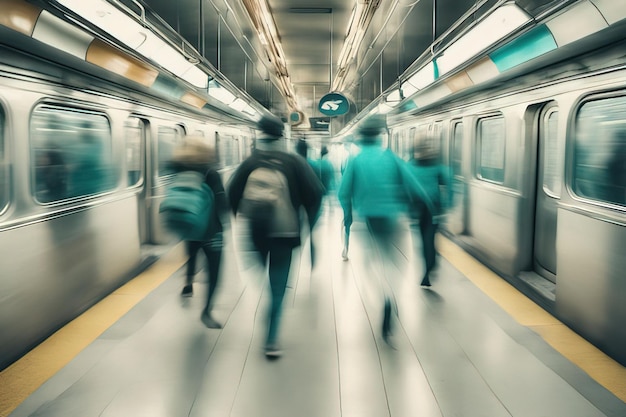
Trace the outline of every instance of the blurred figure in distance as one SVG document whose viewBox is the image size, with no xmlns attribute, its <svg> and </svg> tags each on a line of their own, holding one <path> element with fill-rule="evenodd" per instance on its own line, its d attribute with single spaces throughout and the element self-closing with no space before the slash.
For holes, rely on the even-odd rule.
<svg viewBox="0 0 626 417">
<path fill-rule="evenodd" d="M 437 231 L 439 219 L 450 204 L 452 191 L 450 186 L 448 169 L 441 164 L 437 145 L 422 138 L 413 148 L 413 156 L 409 162 L 410 170 L 425 190 L 426 198 L 413 200 L 411 206 L 411 216 L 417 220 L 422 242 L 422 254 L 424 261 L 424 274 L 420 285 L 430 287 L 431 283 L 430 278 L 431 273 L 436 266 L 436 259 L 435 236 Z M 445 192 L 441 193 L 441 187 L 445 188 Z"/>
</svg>

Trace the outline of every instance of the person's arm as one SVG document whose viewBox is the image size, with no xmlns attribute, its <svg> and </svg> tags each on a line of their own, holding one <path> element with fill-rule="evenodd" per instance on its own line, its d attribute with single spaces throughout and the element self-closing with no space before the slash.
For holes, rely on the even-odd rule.
<svg viewBox="0 0 626 417">
<path fill-rule="evenodd" d="M 232 213 L 236 215 L 239 203 L 242 197 L 245 184 L 250 173 L 252 164 L 250 157 L 242 163 L 231 177 L 227 185 L 226 196 Z"/>
<path fill-rule="evenodd" d="M 206 173 L 205 181 L 209 186 L 213 192 L 216 211 L 223 225 L 230 223 L 229 210 L 229 205 L 221 178 L 220 174 L 216 171 L 211 169 Z"/>
<path fill-rule="evenodd" d="M 320 180 L 313 170 L 313 168 L 304 160 L 294 158 L 296 166 L 296 172 L 298 188 L 301 202 L 307 213 L 311 229 L 316 222 L 319 215 L 324 188 Z"/>
</svg>

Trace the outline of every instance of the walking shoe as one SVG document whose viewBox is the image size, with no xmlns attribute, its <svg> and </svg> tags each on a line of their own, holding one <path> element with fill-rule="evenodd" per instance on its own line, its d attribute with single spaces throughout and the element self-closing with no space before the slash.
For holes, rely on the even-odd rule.
<svg viewBox="0 0 626 417">
<path fill-rule="evenodd" d="M 276 359 L 283 355 L 281 354 L 283 353 L 278 344 L 269 344 L 265 346 L 265 356 L 269 359 Z"/>
<path fill-rule="evenodd" d="M 192 284 L 188 284 L 184 286 L 182 291 L 181 294 L 182 297 L 192 297 L 193 295 L 193 286 Z"/>
<path fill-rule="evenodd" d="M 222 325 L 213 318 L 209 312 L 205 309 L 202 314 L 201 316 L 201 320 L 203 323 L 207 328 L 216 329 L 221 329 Z"/>
<path fill-rule="evenodd" d="M 346 248 L 344 248 L 342 252 L 342 257 L 343 261 L 347 261 L 349 259 L 348 256 L 348 249 Z"/>
<path fill-rule="evenodd" d="M 427 273 L 427 276 L 426 274 L 420 284 L 421 286 L 430 287 L 431 285 L 431 283 L 429 279 L 429 275 Z"/>
</svg>

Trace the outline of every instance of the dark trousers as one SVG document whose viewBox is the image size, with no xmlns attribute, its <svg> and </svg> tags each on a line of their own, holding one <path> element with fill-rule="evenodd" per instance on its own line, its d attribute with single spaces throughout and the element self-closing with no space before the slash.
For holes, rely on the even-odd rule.
<svg viewBox="0 0 626 417">
<path fill-rule="evenodd" d="M 422 252 L 425 265 L 425 275 L 428 275 L 435 266 L 436 258 L 435 237 L 437 229 L 437 224 L 433 222 L 433 214 L 427 209 L 425 209 L 421 214 L 419 221 L 419 225 L 422 241 Z"/>
<path fill-rule="evenodd" d="M 373 247 L 372 260 L 377 263 L 380 270 L 377 277 L 372 277 L 378 284 L 383 296 L 383 318 L 382 329 L 383 337 L 386 341 L 390 334 L 392 325 L 392 311 L 397 311 L 396 301 L 388 273 L 389 266 L 394 263 L 397 251 L 396 246 L 399 231 L 397 219 L 390 217 L 367 217 L 366 222 Z"/>
<path fill-rule="evenodd" d="M 210 312 L 212 307 L 212 303 L 217 285 L 218 285 L 222 250 L 221 244 L 216 244 L 213 242 L 187 241 L 187 247 L 189 258 L 187 264 L 186 279 L 188 284 L 192 284 L 195 273 L 196 266 L 196 262 L 198 251 L 202 248 L 207 260 L 207 281 L 208 285 L 206 306 L 205 307 L 206 311 Z"/>
<path fill-rule="evenodd" d="M 278 338 L 278 331 L 282 313 L 282 305 L 288 280 L 294 243 L 292 239 L 270 238 L 263 250 L 260 250 L 260 255 L 265 259 L 269 258 L 269 278 L 271 293 L 271 303 L 268 315 L 267 345 L 276 343 Z"/>
</svg>

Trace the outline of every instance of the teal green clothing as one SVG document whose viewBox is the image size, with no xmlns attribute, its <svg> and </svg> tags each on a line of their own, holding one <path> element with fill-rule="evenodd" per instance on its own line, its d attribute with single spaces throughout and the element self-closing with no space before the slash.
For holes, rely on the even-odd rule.
<svg viewBox="0 0 626 417">
<path fill-rule="evenodd" d="M 403 184 L 401 171 L 398 162 L 405 163 L 390 151 L 381 147 L 378 143 L 362 145 L 362 151 L 349 161 L 344 173 L 338 192 L 338 198 L 346 217 L 351 219 L 353 209 L 362 217 L 395 217 L 406 212 L 408 200 Z"/>
<path fill-rule="evenodd" d="M 414 177 L 418 180 L 424 190 L 427 197 L 432 204 L 432 214 L 436 216 L 444 211 L 450 206 L 451 200 L 451 187 L 450 187 L 448 170 L 445 166 L 432 161 L 423 161 L 412 159 L 409 163 L 409 170 Z M 442 193 L 440 186 L 445 186 L 447 190 L 445 193 Z"/>
<path fill-rule="evenodd" d="M 329 192 L 335 188 L 334 174 L 334 169 L 331 163 L 326 159 L 319 159 L 317 160 L 307 160 L 313 169 L 325 188 L 325 193 Z"/>
</svg>

